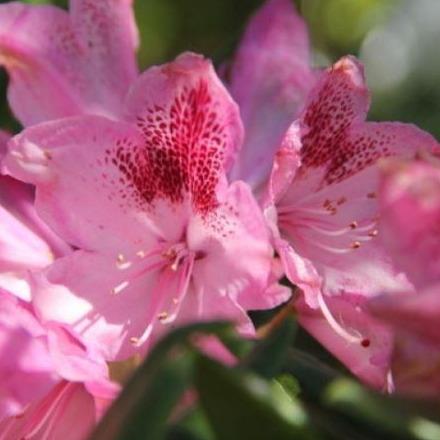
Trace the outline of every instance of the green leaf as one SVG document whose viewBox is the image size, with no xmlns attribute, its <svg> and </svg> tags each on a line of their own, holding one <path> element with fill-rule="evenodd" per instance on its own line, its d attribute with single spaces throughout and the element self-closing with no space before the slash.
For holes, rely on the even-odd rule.
<svg viewBox="0 0 440 440">
<path fill-rule="evenodd" d="M 230 330 L 230 325 L 222 322 L 200 323 L 181 328 L 171 333 L 158 343 L 146 360 L 138 369 L 119 396 L 89 440 L 136 440 L 141 439 L 156 440 L 164 438 L 169 417 L 183 393 L 192 382 L 194 357 L 196 352 L 192 347 L 190 342 L 193 337 L 202 334 L 214 334 L 218 336 Z"/>
<path fill-rule="evenodd" d="M 267 337 L 259 341 L 249 355 L 243 359 L 241 365 L 266 378 L 272 378 L 279 373 L 285 363 L 288 349 L 292 343 L 296 330 L 296 321 L 291 317 L 287 317 L 271 331 Z"/>
<path fill-rule="evenodd" d="M 218 440 L 246 439 L 259 440 L 275 439 L 279 440 L 304 439 L 312 438 L 308 434 L 305 414 L 298 402 L 286 393 L 279 384 L 267 382 L 258 376 L 227 368 L 207 358 L 200 356 L 196 364 L 195 381 L 202 407 L 205 412 Z"/>
</svg>

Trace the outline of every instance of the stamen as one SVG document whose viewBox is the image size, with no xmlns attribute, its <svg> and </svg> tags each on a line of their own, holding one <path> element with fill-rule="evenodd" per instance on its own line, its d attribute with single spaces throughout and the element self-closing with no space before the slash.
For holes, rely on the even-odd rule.
<svg viewBox="0 0 440 440">
<path fill-rule="evenodd" d="M 336 320 L 329 309 L 323 297 L 323 294 L 320 292 L 318 295 L 318 303 L 323 314 L 332 329 L 341 337 L 350 343 L 359 343 L 363 346 L 362 342 L 367 340 L 358 336 L 357 336 L 350 333 L 341 326 Z"/>
<path fill-rule="evenodd" d="M 147 340 L 151 333 L 153 328 L 153 324 L 149 324 L 146 328 L 143 334 L 139 337 L 131 337 L 130 339 L 130 343 L 135 346 L 138 347 L 140 346 Z"/>
<path fill-rule="evenodd" d="M 357 249 L 361 247 L 361 243 L 358 241 L 356 241 L 352 243 L 351 246 L 352 249 Z"/>
<path fill-rule="evenodd" d="M 121 292 L 127 287 L 128 287 L 129 283 L 128 281 L 124 281 L 111 290 L 111 292 L 113 295 L 117 295 Z"/>
<path fill-rule="evenodd" d="M 158 319 L 161 321 L 165 320 L 169 315 L 168 316 L 168 312 L 165 311 L 158 314 Z"/>
</svg>

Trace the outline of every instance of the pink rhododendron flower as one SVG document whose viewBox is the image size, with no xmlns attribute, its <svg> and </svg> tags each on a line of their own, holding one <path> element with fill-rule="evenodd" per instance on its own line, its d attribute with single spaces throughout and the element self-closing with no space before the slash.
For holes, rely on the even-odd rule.
<svg viewBox="0 0 440 440">
<path fill-rule="evenodd" d="M 440 163 L 437 159 L 427 157 L 413 161 L 389 161 L 386 166 L 380 192 L 380 199 L 382 210 L 382 227 L 385 241 L 396 262 L 407 274 L 416 287 L 417 295 L 410 292 L 400 295 L 385 295 L 372 301 L 369 308 L 374 314 L 392 327 L 396 334 L 396 342 L 393 353 L 392 367 L 393 379 L 396 391 L 419 396 L 428 396 L 437 397 L 440 390 L 439 372 L 440 354 L 440 329 L 438 325 L 440 318 Z"/>
<path fill-rule="evenodd" d="M 409 283 L 393 268 L 390 258 L 377 237 L 379 213 L 376 197 L 378 177 L 377 159 L 394 155 L 409 156 L 419 149 L 432 150 L 439 148 L 432 136 L 406 124 L 365 122 L 369 101 L 362 68 L 353 57 L 345 57 L 325 72 L 312 92 L 300 117 L 290 128 L 277 155 L 268 195 L 268 215 L 278 228 L 274 233 L 278 251 L 284 263 L 288 278 L 304 291 L 304 299 L 299 302 L 299 321 L 366 382 L 378 387 L 386 386 L 386 365 L 383 361 L 378 375 L 376 358 L 385 359 L 392 348 L 390 344 L 374 344 L 375 323 L 371 322 L 371 329 L 367 330 L 368 314 L 364 315 L 358 297 L 367 298 L 384 291 L 410 288 Z M 305 308 L 320 310 L 322 319 L 328 330 L 337 334 L 327 337 L 316 317 L 311 321 Z M 338 335 L 340 345 L 329 341 Z M 356 307 L 348 313 L 350 303 L 357 303 Z M 329 300 L 338 295 L 342 301 Z M 359 314 L 358 319 L 353 318 L 354 311 Z M 361 363 L 363 374 L 357 369 Z"/>
<path fill-rule="evenodd" d="M 55 121 L 27 129 L 10 143 L 10 151 L 4 162 L 6 171 L 37 186 L 36 206 L 39 213 L 56 232 L 79 250 L 66 258 L 57 260 L 47 273 L 47 279 L 35 277 L 35 303 L 42 318 L 71 324 L 86 340 L 98 344 L 107 359 L 124 359 L 139 351 L 145 351 L 156 338 L 170 327 L 189 321 L 225 318 L 236 322 L 243 334 L 253 334 L 253 327 L 244 310 L 273 307 L 288 298 L 289 291 L 272 286 L 272 250 L 264 218 L 247 185 L 241 182 L 227 184 L 225 174 L 232 164 L 242 141 L 242 127 L 237 107 L 216 76 L 210 63 L 197 55 L 185 54 L 172 63 L 148 69 L 133 86 L 126 102 L 127 121 L 115 122 L 102 117 L 87 116 Z"/>
<path fill-rule="evenodd" d="M 35 313 L 31 304 L 23 301 L 4 291 L 0 291 L 0 439 L 35 438 L 58 438 L 49 436 L 58 429 L 67 429 L 75 417 L 78 426 L 71 438 L 84 438 L 82 428 L 90 428 L 87 420 L 95 421 L 101 410 L 102 402 L 111 400 L 119 389 L 109 381 L 106 363 L 93 347 L 86 347 L 67 327 L 49 323 L 41 323 Z M 77 401 L 80 395 L 84 405 Z"/>
<path fill-rule="evenodd" d="M 245 180 L 256 190 L 261 191 L 267 183 L 272 166 L 273 159 L 290 124 L 297 117 L 305 102 L 307 96 L 317 79 L 318 73 L 311 70 L 309 40 L 306 24 L 296 12 L 291 0 L 268 0 L 254 16 L 247 28 L 233 63 L 229 85 L 232 95 L 239 105 L 245 128 L 245 139 L 243 147 L 231 173 L 232 177 Z"/>
<path fill-rule="evenodd" d="M 0 63 L 6 67 L 11 78 L 8 92 L 9 102 L 14 113 L 24 126 L 65 116 L 87 113 L 95 113 L 115 116 L 120 114 L 123 99 L 131 83 L 137 75 L 137 70 L 134 52 L 137 45 L 137 32 L 133 16 L 131 0 L 70 0 L 70 13 L 50 5 L 28 5 L 16 2 L 0 5 Z"/>
</svg>

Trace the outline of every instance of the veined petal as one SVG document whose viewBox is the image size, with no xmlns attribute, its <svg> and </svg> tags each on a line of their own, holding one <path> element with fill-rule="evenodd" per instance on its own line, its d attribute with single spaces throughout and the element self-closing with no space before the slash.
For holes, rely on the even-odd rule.
<svg viewBox="0 0 440 440">
<path fill-rule="evenodd" d="M 20 121 L 25 125 L 82 113 L 120 114 L 122 100 L 131 82 L 136 77 L 134 25 L 130 1 L 120 0 L 109 0 L 98 2 L 83 0 L 73 0 L 71 16 L 62 10 L 48 5 L 26 5 L 18 3 L 11 3 L 0 6 L 0 63 L 6 67 L 11 77 L 8 94 L 11 107 Z"/>
<path fill-rule="evenodd" d="M 263 184 L 269 176 L 273 157 L 282 140 L 283 136 L 290 124 L 302 108 L 309 90 L 317 82 L 310 66 L 310 53 L 309 40 L 306 25 L 289 0 L 268 0 L 255 15 L 248 26 L 232 66 L 230 88 L 232 94 L 239 104 L 246 131 L 245 144 L 232 173 L 232 177 L 245 180 L 256 188 Z"/>
<path fill-rule="evenodd" d="M 96 422 L 95 415 L 95 405 L 93 397 L 87 392 L 82 384 L 60 381 L 44 398 L 33 403 L 19 416 L 7 418 L 0 422 L 0 440 L 10 440 L 24 438 L 31 440 L 50 439 L 82 440 L 88 436 Z"/>
</svg>

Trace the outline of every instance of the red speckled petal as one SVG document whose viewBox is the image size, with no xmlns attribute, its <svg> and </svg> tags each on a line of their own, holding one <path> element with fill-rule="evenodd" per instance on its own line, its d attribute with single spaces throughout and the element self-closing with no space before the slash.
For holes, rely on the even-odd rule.
<svg viewBox="0 0 440 440">
<path fill-rule="evenodd" d="M 323 76 L 311 96 L 302 117 L 302 122 L 308 129 L 308 133 L 303 136 L 302 160 L 304 167 L 313 169 L 322 167 L 326 168 L 325 182 L 333 182 L 335 170 L 344 166 L 346 161 L 356 152 L 357 143 L 350 142 L 349 130 L 356 121 L 364 121 L 368 107 L 368 92 L 366 88 L 361 65 L 353 57 L 347 57 L 342 59 L 327 71 Z M 344 175 L 338 174 L 339 179 L 346 177 L 347 171 Z M 357 170 L 349 170 L 353 173 Z"/>
<path fill-rule="evenodd" d="M 10 104 L 18 119 L 25 125 L 82 113 L 119 114 L 122 108 L 122 100 L 137 72 L 134 54 L 135 41 L 133 37 L 134 24 L 130 2 L 121 0 L 107 0 L 93 3 L 94 7 L 87 7 L 91 2 L 77 0 L 73 2 L 71 16 L 61 9 L 48 5 L 29 5 L 14 3 L 0 5 L 0 63 L 6 67 L 11 78 L 8 93 Z M 98 19 L 95 26 L 90 26 L 91 21 Z"/>
<path fill-rule="evenodd" d="M 133 87 L 128 97 L 127 108 L 144 137 L 144 141 L 155 167 L 152 171 L 152 178 L 155 184 L 153 198 L 162 195 L 174 201 L 181 201 L 185 193 L 189 193 L 195 209 L 202 212 L 212 210 L 218 203 L 216 195 L 217 186 L 225 169 L 229 168 L 241 144 L 242 138 L 242 127 L 237 107 L 217 77 L 210 62 L 195 54 L 188 53 L 180 56 L 174 62 L 158 67 L 153 67 L 143 74 Z"/>
<path fill-rule="evenodd" d="M 306 25 L 302 19 L 296 12 L 291 0 L 269 0 L 256 14 L 251 21 L 245 33 L 232 67 L 230 86 L 231 93 L 239 104 L 246 131 L 245 144 L 232 174 L 234 178 L 246 180 L 254 187 L 262 185 L 269 176 L 273 156 L 280 144 L 283 136 L 289 125 L 302 108 L 307 94 L 316 82 L 316 74 L 311 70 L 309 40 Z"/>
</svg>

